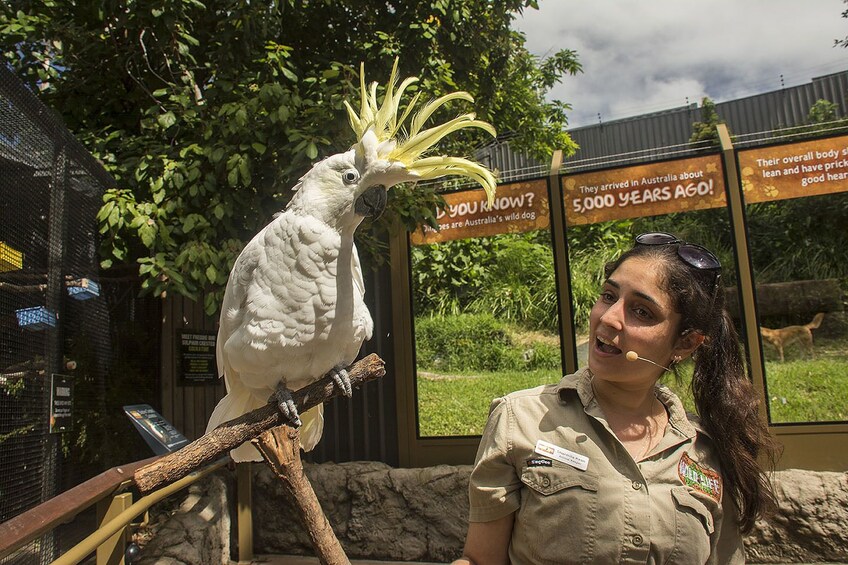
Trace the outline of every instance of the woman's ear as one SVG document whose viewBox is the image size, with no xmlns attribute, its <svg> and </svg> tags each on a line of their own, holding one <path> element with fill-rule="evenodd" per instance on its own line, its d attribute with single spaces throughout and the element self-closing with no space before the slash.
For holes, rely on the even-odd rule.
<svg viewBox="0 0 848 565">
<path fill-rule="evenodd" d="M 688 330 L 680 336 L 673 350 L 673 354 L 679 356 L 683 359 L 687 358 L 699 347 L 704 343 L 705 337 L 701 332 L 694 330 Z"/>
</svg>

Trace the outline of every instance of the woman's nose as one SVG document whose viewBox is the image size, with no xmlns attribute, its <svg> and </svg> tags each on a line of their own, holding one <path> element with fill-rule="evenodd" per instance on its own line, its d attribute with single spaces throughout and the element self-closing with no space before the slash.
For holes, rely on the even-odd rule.
<svg viewBox="0 0 848 565">
<path fill-rule="evenodd" d="M 606 309 L 606 310 L 600 317 L 600 322 L 604 324 L 619 330 L 623 328 L 624 312 L 623 300 L 618 299 Z"/>
</svg>

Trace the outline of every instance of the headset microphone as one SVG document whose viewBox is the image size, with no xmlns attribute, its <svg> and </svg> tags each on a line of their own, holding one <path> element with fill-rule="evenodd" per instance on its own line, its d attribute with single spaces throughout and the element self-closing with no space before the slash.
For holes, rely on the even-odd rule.
<svg viewBox="0 0 848 565">
<path fill-rule="evenodd" d="M 651 360 L 640 356 L 634 351 L 631 350 L 626 352 L 625 356 L 628 361 L 635 361 L 639 360 L 644 361 L 650 363 L 667 371 L 671 372 L 671 369 L 655 362 Z"/>
</svg>

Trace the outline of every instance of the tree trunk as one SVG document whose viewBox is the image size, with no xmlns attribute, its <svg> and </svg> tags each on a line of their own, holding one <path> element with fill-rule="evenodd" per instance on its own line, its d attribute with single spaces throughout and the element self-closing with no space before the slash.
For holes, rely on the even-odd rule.
<svg viewBox="0 0 848 565">
<path fill-rule="evenodd" d="M 843 310 L 842 292 L 837 280 L 833 279 L 817 280 L 793 281 L 777 283 L 766 283 L 756 285 L 757 308 L 760 318 L 779 317 L 777 318 L 796 319 L 794 323 L 807 323 L 806 317 L 812 318 L 815 313 L 822 312 L 827 313 Z M 731 315 L 735 318 L 739 318 L 739 310 L 737 292 L 735 286 L 725 290 L 726 306 Z M 798 318 L 805 320 L 802 322 Z"/>
</svg>

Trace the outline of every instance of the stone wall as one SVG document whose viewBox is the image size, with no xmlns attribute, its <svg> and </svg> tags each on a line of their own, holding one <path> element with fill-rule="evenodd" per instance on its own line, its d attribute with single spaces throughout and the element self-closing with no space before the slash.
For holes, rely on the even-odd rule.
<svg viewBox="0 0 848 565">
<path fill-rule="evenodd" d="M 230 502 L 234 500 L 234 475 L 225 470 L 211 474 L 203 480 L 159 503 L 150 510 L 148 524 L 140 528 L 134 536 L 134 541 L 143 547 L 140 556 L 134 561 L 134 565 L 221 565 L 229 562 L 231 530 L 234 530 L 235 520 L 231 521 Z"/>
<path fill-rule="evenodd" d="M 381 463 L 355 462 L 340 464 L 306 465 L 306 472 L 333 528 L 350 558 L 447 563 L 459 555 L 463 544 L 467 519 L 467 486 L 471 466 L 441 466 L 417 469 L 395 469 Z M 745 540 L 749 561 L 755 563 L 848 562 L 848 473 L 788 470 L 776 473 L 775 484 L 780 506 L 779 513 L 767 522 L 761 522 Z M 189 563 L 195 565 L 221 563 L 228 550 L 226 496 L 235 496 L 232 483 L 227 494 L 224 480 L 216 475 L 204 484 L 204 492 L 189 493 L 176 511 L 172 508 L 159 533 L 144 547 L 142 563 Z M 275 478 L 265 465 L 254 465 L 254 548 L 257 554 L 313 554 L 309 540 Z M 174 556 L 178 553 L 170 544 L 178 545 L 187 556 L 183 561 Z M 190 549 L 191 543 L 200 543 L 206 547 Z M 220 517 L 221 523 L 213 526 L 214 517 Z"/>
</svg>

